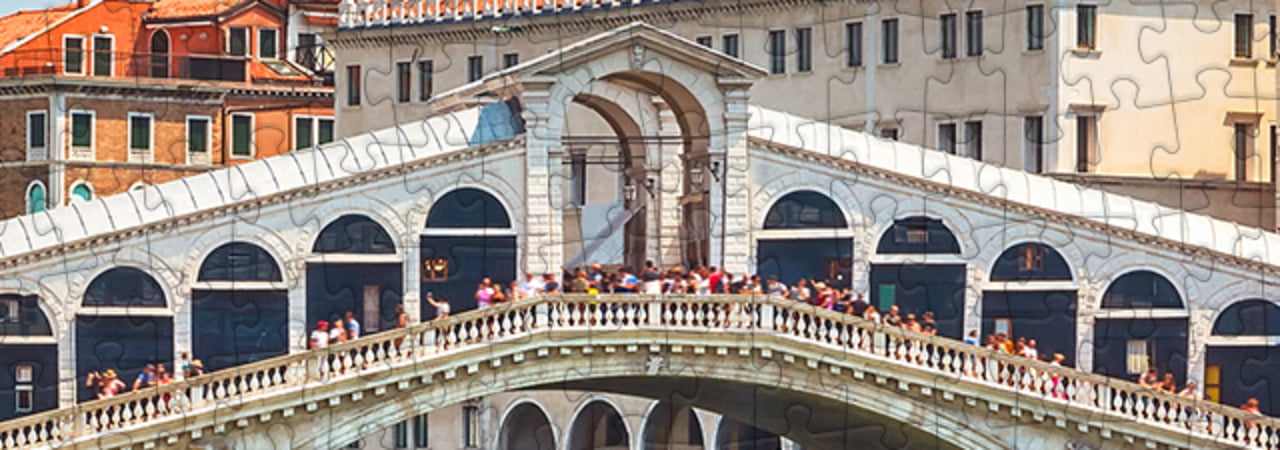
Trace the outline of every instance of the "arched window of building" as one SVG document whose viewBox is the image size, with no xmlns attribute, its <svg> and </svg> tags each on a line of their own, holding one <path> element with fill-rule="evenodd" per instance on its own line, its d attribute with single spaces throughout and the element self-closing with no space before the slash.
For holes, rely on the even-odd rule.
<svg viewBox="0 0 1280 450">
<path fill-rule="evenodd" d="M 319 253 L 378 254 L 395 254 L 395 248 L 394 241 L 381 225 L 366 216 L 355 214 L 349 214 L 341 217 L 327 225 L 321 232 L 319 237 L 313 247 L 313 252 Z"/>
<path fill-rule="evenodd" d="M 82 180 L 74 184 L 71 190 L 71 195 L 69 199 L 72 202 L 86 202 L 92 200 L 94 197 L 94 192 L 92 186 L 86 181 Z"/>
<path fill-rule="evenodd" d="M 1073 281 L 1069 266 L 1061 254 L 1050 246 L 1036 242 L 1029 242 L 1016 245 L 1005 250 L 997 260 L 992 269 L 990 281 Z"/>
<path fill-rule="evenodd" d="M 960 254 L 960 247 L 955 236 L 941 220 L 922 216 L 916 216 L 896 220 L 893 226 L 880 238 L 876 253 L 885 254 Z"/>
<path fill-rule="evenodd" d="M 1212 334 L 1216 336 L 1280 336 L 1280 307 L 1274 303 L 1263 299 L 1251 299 L 1234 303 L 1223 312 L 1215 322 Z"/>
<path fill-rule="evenodd" d="M 1146 270 L 1138 270 L 1123 275 L 1110 285 L 1104 295 L 1101 304 L 1103 308 L 1183 308 L 1183 302 L 1175 287 L 1168 279 L 1154 272 Z"/>
<path fill-rule="evenodd" d="M 150 74 L 152 77 L 163 78 L 169 77 L 169 49 L 170 43 L 168 33 L 164 30 L 157 30 L 152 36 L 150 41 L 151 51 L 151 61 Z"/>
<path fill-rule="evenodd" d="M 813 191 L 797 191 L 786 195 L 777 201 L 768 211 L 764 224 L 764 229 L 840 228 L 847 228 L 847 222 L 839 207 L 829 196 Z"/>
<path fill-rule="evenodd" d="M 224 245 L 213 251 L 204 261 L 199 272 L 198 281 L 282 281 L 281 268 L 267 251 L 256 245 L 244 242 L 233 242 Z"/>
<path fill-rule="evenodd" d="M 90 284 L 84 295 L 82 306 L 119 307 L 166 307 L 166 302 L 163 291 L 155 279 L 150 275 L 136 268 L 130 267 L 118 267 L 106 271 L 96 277 Z"/>
<path fill-rule="evenodd" d="M 26 194 L 27 204 L 26 210 L 28 214 L 44 211 L 47 207 L 47 193 L 46 188 L 43 182 L 38 180 L 32 182 L 29 186 Z"/>
<path fill-rule="evenodd" d="M 434 203 L 428 215 L 426 228 L 511 228 L 511 222 L 505 208 L 497 198 L 487 192 L 474 188 L 459 188 L 447 194 Z"/>
</svg>

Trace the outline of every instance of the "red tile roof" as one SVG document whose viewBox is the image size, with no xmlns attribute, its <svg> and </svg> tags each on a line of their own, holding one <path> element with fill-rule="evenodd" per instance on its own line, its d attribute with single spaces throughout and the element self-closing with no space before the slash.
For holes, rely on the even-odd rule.
<svg viewBox="0 0 1280 450">
<path fill-rule="evenodd" d="M 77 8 L 75 2 L 69 4 L 42 10 L 33 10 L 19 11 L 4 17 L 0 18 L 0 49 L 31 35 L 45 30 L 58 21 L 74 12 Z"/>
<path fill-rule="evenodd" d="M 234 7 L 251 0 L 157 0 L 152 6 L 151 10 L 145 15 L 149 19 L 167 19 L 210 16 L 220 14 Z"/>
</svg>

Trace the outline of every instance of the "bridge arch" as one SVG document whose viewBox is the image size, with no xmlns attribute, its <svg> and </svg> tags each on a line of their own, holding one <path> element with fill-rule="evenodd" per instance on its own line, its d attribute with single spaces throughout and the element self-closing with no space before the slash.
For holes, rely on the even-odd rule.
<svg viewBox="0 0 1280 450">
<path fill-rule="evenodd" d="M 642 421 L 639 433 L 633 447 L 642 450 L 660 450 L 676 446 L 692 448 L 704 448 L 704 432 L 702 422 L 692 407 L 685 404 L 678 408 L 672 403 L 665 401 L 656 401 L 651 404 Z"/>
<path fill-rule="evenodd" d="M 634 435 L 618 405 L 606 397 L 591 396 L 587 398 L 576 407 L 565 433 L 564 450 L 615 449 L 627 449 Z"/>
<path fill-rule="evenodd" d="M 561 437 L 558 429 L 554 426 L 546 409 L 542 404 L 533 399 L 526 398 L 515 402 L 508 406 L 501 417 L 498 429 L 497 446 L 498 450 L 559 450 Z"/>
<path fill-rule="evenodd" d="M 1275 351 L 1280 342 L 1280 304 L 1272 300 L 1260 298 L 1249 298 L 1235 302 L 1220 310 L 1214 318 L 1212 332 L 1206 345 L 1204 386 L 1203 391 L 1210 399 L 1224 404 L 1238 406 L 1251 398 L 1257 398 L 1262 413 L 1272 415 L 1280 411 L 1280 391 L 1272 387 L 1280 384 L 1280 352 Z"/>
</svg>

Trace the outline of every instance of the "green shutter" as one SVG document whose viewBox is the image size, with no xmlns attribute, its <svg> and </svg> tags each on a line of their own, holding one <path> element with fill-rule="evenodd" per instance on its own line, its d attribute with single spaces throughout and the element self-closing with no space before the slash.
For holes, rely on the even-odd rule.
<svg viewBox="0 0 1280 450">
<path fill-rule="evenodd" d="M 89 189 L 86 185 L 81 184 L 76 186 L 72 191 L 72 195 L 84 201 L 88 201 L 92 199 L 92 195 Z"/>
<path fill-rule="evenodd" d="M 46 145 L 46 133 L 45 114 L 40 113 L 38 114 L 32 114 L 28 116 L 28 144 L 29 148 L 44 148 Z"/>
<path fill-rule="evenodd" d="M 65 40 L 64 59 L 64 68 L 67 73 L 81 73 L 83 69 L 83 39 L 79 38 L 69 38 Z"/>
<path fill-rule="evenodd" d="M 111 39 L 107 38 L 94 38 L 93 42 L 94 48 L 94 63 L 93 71 L 95 76 L 108 76 L 112 75 L 112 64 L 113 56 L 111 52 Z"/>
<path fill-rule="evenodd" d="M 331 119 L 320 119 L 318 126 L 318 144 L 321 145 L 329 143 L 334 141 L 334 121 Z"/>
<path fill-rule="evenodd" d="M 896 285 L 892 284 L 881 284 L 878 286 L 879 292 L 879 296 L 877 308 L 881 311 L 887 311 L 896 301 L 895 297 Z"/>
<path fill-rule="evenodd" d="M 92 146 L 93 128 L 92 115 L 83 113 L 77 113 L 72 115 L 72 147 L 88 147 Z"/>
<path fill-rule="evenodd" d="M 208 128 L 209 124 L 207 120 L 203 119 L 190 119 L 188 122 L 188 152 L 208 152 Z"/>
<path fill-rule="evenodd" d="M 141 116 L 130 117 L 130 125 L 131 129 L 130 140 L 130 148 L 136 150 L 151 150 L 150 122 L 150 118 Z"/>
<path fill-rule="evenodd" d="M 295 127 L 294 131 L 295 135 L 295 150 L 306 149 L 312 147 L 312 136 L 313 134 L 312 119 L 300 117 L 295 119 Z"/>
<path fill-rule="evenodd" d="M 38 184 L 32 188 L 30 193 L 28 213 L 34 213 L 44 211 L 46 208 L 46 194 L 44 186 Z"/>
<path fill-rule="evenodd" d="M 251 135 L 252 131 L 251 124 L 251 118 L 247 116 L 233 116 L 233 131 L 232 154 L 238 156 L 247 156 L 251 155 Z"/>
</svg>

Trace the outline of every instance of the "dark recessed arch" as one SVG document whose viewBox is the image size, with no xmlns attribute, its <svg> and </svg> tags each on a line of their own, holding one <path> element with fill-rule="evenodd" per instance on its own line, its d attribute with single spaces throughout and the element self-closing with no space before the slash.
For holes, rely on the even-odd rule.
<svg viewBox="0 0 1280 450">
<path fill-rule="evenodd" d="M 572 450 L 608 447 L 623 448 L 629 445 L 631 439 L 620 412 L 608 403 L 601 400 L 595 400 L 579 411 L 571 423 L 569 433 L 568 448 Z"/>
<path fill-rule="evenodd" d="M 651 450 L 673 448 L 704 448 L 701 423 L 693 409 L 689 406 L 677 407 L 671 403 L 663 401 L 657 404 L 650 410 L 644 422 L 641 433 L 641 450 Z"/>
<path fill-rule="evenodd" d="M 496 197 L 482 190 L 474 188 L 460 188 L 446 194 L 434 203 L 428 215 L 426 228 L 511 228 L 511 221 L 506 209 Z"/>
<path fill-rule="evenodd" d="M 279 266 L 274 258 L 264 249 L 256 245 L 245 242 L 232 242 L 223 245 L 214 250 L 202 263 L 198 276 L 196 281 L 282 281 L 282 274 Z"/>
<path fill-rule="evenodd" d="M 166 307 L 166 300 L 163 291 L 157 281 L 150 275 L 137 268 L 129 267 L 116 267 L 100 274 L 90 283 L 83 298 L 83 306 L 126 307 Z"/>
<path fill-rule="evenodd" d="M 830 197 L 815 191 L 802 190 L 790 193 L 784 196 L 772 205 L 768 211 L 764 224 L 764 229 L 780 229 L 847 228 L 848 224 L 842 212 L 838 206 Z"/>
<path fill-rule="evenodd" d="M 313 247 L 313 252 L 318 253 L 377 254 L 395 254 L 395 248 L 394 241 L 382 226 L 366 216 L 355 214 L 349 214 L 340 217 L 328 225 L 322 230 Z"/>
<path fill-rule="evenodd" d="M 884 254 L 957 254 L 961 252 L 959 244 L 954 234 L 941 220 L 922 216 L 914 216 L 895 220 L 894 225 L 882 235 L 877 248 L 877 253 Z"/>
<path fill-rule="evenodd" d="M 511 410 L 504 419 L 499 433 L 500 439 L 499 448 L 506 450 L 554 450 L 559 448 L 555 440 L 554 428 L 545 412 L 537 405 L 531 402 L 526 402 L 518 405 Z"/>
<path fill-rule="evenodd" d="M 1028 242 L 1015 245 L 1005 250 L 996 261 L 992 269 L 990 277 L 990 281 L 1069 281 L 1073 280 L 1070 268 L 1063 256 L 1055 249 L 1047 245 L 1036 242 Z"/>
<path fill-rule="evenodd" d="M 1137 270 L 1123 275 L 1117 279 L 1109 286 L 1102 299 L 1101 306 L 1105 308 L 1183 308 L 1183 302 L 1175 286 L 1164 276 L 1148 270 Z"/>
<path fill-rule="evenodd" d="M 1215 322 L 1212 334 L 1218 336 L 1280 336 L 1280 307 L 1273 302 L 1262 299 L 1249 299 L 1234 303 L 1221 313 Z"/>
<path fill-rule="evenodd" d="M 53 336 L 51 324 L 46 314 L 40 307 L 38 297 L 34 295 L 0 294 L 0 336 Z"/>
</svg>

